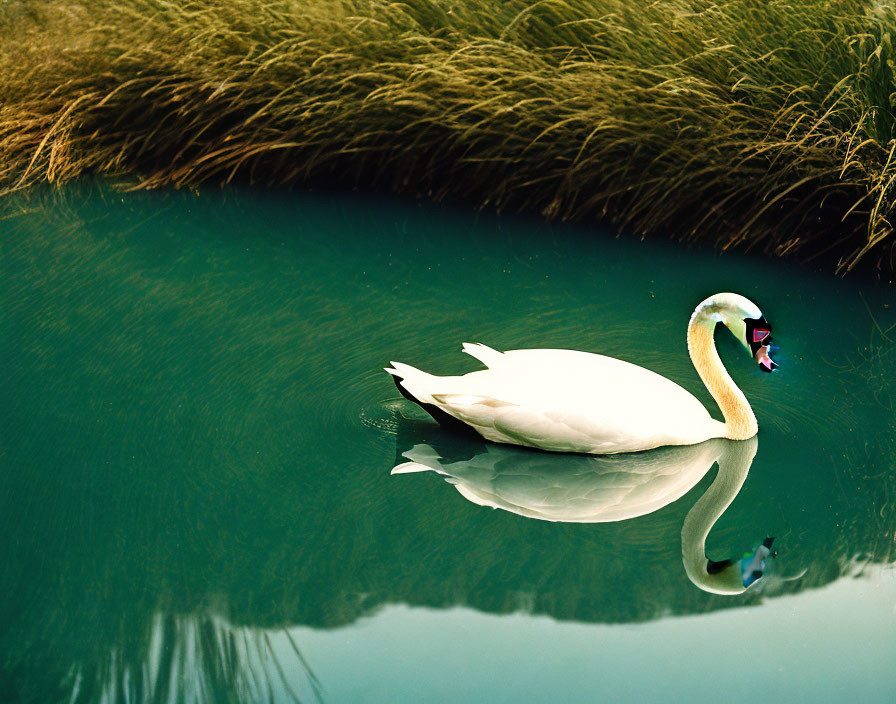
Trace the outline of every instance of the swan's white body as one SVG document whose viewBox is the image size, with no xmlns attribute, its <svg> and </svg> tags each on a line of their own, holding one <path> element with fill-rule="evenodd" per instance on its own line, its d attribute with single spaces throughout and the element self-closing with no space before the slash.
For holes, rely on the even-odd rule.
<svg viewBox="0 0 896 704">
<path fill-rule="evenodd" d="M 403 377 L 402 385 L 419 401 L 434 405 L 469 425 L 487 440 L 536 447 L 549 450 L 603 454 L 637 451 L 667 445 L 689 445 L 725 435 L 725 424 L 713 419 L 697 399 L 677 384 L 647 369 L 613 358 L 579 351 L 556 349 L 515 350 L 502 353 L 485 346 L 466 343 L 463 350 L 481 361 L 489 368 L 462 376 L 436 377 L 402 364 L 392 364 Z"/>
<path fill-rule="evenodd" d="M 744 297 L 728 293 L 707 298 L 694 312 L 688 330 L 688 347 L 696 369 L 721 408 L 726 423 L 714 420 L 695 397 L 672 381 L 639 366 L 613 358 L 585 352 L 559 349 L 515 350 L 501 353 L 483 345 L 464 343 L 463 350 L 485 364 L 489 369 L 460 376 L 437 377 L 396 361 L 386 370 L 398 378 L 403 389 L 421 404 L 435 408 L 467 424 L 488 440 L 556 451 L 608 454 L 646 450 L 666 445 L 692 445 L 712 438 L 747 439 L 757 433 L 757 423 L 748 403 L 725 370 L 714 347 L 713 332 L 717 322 L 722 322 L 743 339 L 744 317 L 762 318 L 758 308 Z"/>
</svg>

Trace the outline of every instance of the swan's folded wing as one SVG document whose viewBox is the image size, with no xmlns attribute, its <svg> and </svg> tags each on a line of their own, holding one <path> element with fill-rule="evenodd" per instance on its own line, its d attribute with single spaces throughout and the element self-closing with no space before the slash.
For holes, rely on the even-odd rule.
<svg viewBox="0 0 896 704">
<path fill-rule="evenodd" d="M 559 414 L 531 407 L 512 406 L 499 409 L 494 415 L 493 426 L 495 430 L 516 442 L 541 448 L 561 451 L 586 452 L 614 451 L 609 444 L 603 449 L 598 436 L 602 430 L 580 416 L 568 414 Z"/>
<path fill-rule="evenodd" d="M 628 452 L 666 445 L 692 444 L 723 435 L 724 426 L 711 418 L 700 402 L 679 385 L 644 368 L 611 358 L 565 350 L 528 350 L 504 353 L 499 367 L 452 378 L 450 393 L 433 394 L 434 401 L 451 415 L 471 425 L 486 439 L 561 451 L 600 453 Z"/>
<path fill-rule="evenodd" d="M 533 444 L 544 449 L 572 452 L 607 453 L 628 452 L 644 448 L 645 438 L 653 436 L 652 446 L 659 446 L 668 442 L 669 438 L 664 435 L 657 438 L 652 427 L 646 425 L 642 430 L 633 432 L 632 424 L 621 422 L 619 418 L 597 418 L 579 413 L 548 409 L 516 408 L 504 410 L 495 417 L 494 426 L 497 431 L 523 444 Z"/>
<path fill-rule="evenodd" d="M 471 425 L 487 439 L 561 451 L 584 452 L 617 452 L 626 450 L 617 449 L 619 430 L 616 424 L 600 424 L 589 418 L 573 413 L 551 411 L 532 404 L 523 405 L 481 394 L 434 394 L 433 398 L 441 408 L 453 416 Z"/>
<path fill-rule="evenodd" d="M 499 442 L 518 442 L 516 439 L 502 435 L 499 431 L 495 432 L 495 424 L 498 417 L 507 413 L 509 409 L 521 410 L 514 403 L 484 394 L 462 393 L 440 393 L 432 396 L 434 402 L 443 410 L 452 416 L 470 425 L 487 439 Z"/>
</svg>

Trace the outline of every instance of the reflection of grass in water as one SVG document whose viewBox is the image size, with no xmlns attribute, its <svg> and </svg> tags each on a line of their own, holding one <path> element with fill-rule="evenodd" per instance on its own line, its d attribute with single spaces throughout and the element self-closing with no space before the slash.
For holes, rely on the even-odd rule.
<svg viewBox="0 0 896 704">
<path fill-rule="evenodd" d="M 290 647 L 290 669 L 285 669 L 267 631 L 231 626 L 219 618 L 195 615 L 182 617 L 158 614 L 154 620 L 147 648 L 146 641 L 134 642 L 137 648 L 114 649 L 95 672 L 70 671 L 71 702 L 100 702 L 107 704 L 122 702 L 254 702 L 280 700 L 283 694 L 294 703 L 302 701 L 291 682 L 288 674 L 304 676 L 315 700 L 322 701 L 321 686 L 291 635 L 283 630 Z"/>
<path fill-rule="evenodd" d="M 859 376 L 868 387 L 862 386 L 860 391 L 856 391 L 852 384 L 845 385 L 844 391 L 852 397 L 855 405 L 867 404 L 866 388 L 871 390 L 871 396 L 876 405 L 891 413 L 894 409 L 894 394 L 896 394 L 896 378 L 893 373 L 896 363 L 896 341 L 893 336 L 896 331 L 896 322 L 886 327 L 879 321 L 862 295 L 862 301 L 872 323 L 867 341 L 861 342 L 852 350 L 854 354 L 841 363 L 828 362 L 829 365 L 841 371 Z"/>
<path fill-rule="evenodd" d="M 862 371 L 874 388 L 873 395 L 876 402 L 884 409 L 892 412 L 894 408 L 893 400 L 894 384 L 893 370 L 896 366 L 896 341 L 891 337 L 891 333 L 896 329 L 896 322 L 884 329 L 875 317 L 867 303 L 863 300 L 873 323 L 872 336 L 867 347 L 863 348 L 860 352 L 862 363 L 855 368 Z"/>
<path fill-rule="evenodd" d="M 839 482 L 874 483 L 877 492 L 868 507 L 872 510 L 859 514 L 852 512 L 852 520 L 842 526 L 842 532 L 838 539 L 843 545 L 836 550 L 847 557 L 847 562 L 842 568 L 843 573 L 860 577 L 871 563 L 893 563 L 896 559 L 896 457 L 896 422 L 893 415 L 896 408 L 896 377 L 893 372 L 896 367 L 896 323 L 883 324 L 862 296 L 863 303 L 872 323 L 867 340 L 856 345 L 843 363 L 829 365 L 845 373 L 840 397 L 833 403 L 858 408 L 873 406 L 873 413 L 883 413 L 890 422 L 869 428 L 859 425 L 853 428 L 854 432 L 867 434 L 867 441 L 881 446 L 876 456 L 886 459 L 884 465 L 869 465 L 867 456 L 856 446 L 842 448 L 842 471 L 836 476 Z"/>
<path fill-rule="evenodd" d="M 0 15 L 0 187 L 7 188 L 84 173 L 133 174 L 139 186 L 184 185 L 242 177 L 262 183 L 322 182 L 369 184 L 436 197 L 459 196 L 497 207 L 527 207 L 564 220 L 609 216 L 640 233 L 673 229 L 686 239 L 708 239 L 723 247 L 760 244 L 767 252 L 835 255 L 846 269 L 870 253 L 881 262 L 890 257 L 896 167 L 893 111 L 895 10 L 879 0 L 701 1 L 550 0 L 491 3 L 480 0 L 349 1 L 239 0 L 231 3 L 93 0 L 76 5 L 56 0 L 3 3 Z"/>
</svg>

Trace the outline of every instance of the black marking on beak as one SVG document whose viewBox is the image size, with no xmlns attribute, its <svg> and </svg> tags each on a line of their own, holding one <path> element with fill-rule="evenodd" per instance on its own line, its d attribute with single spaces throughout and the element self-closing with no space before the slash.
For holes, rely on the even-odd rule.
<svg viewBox="0 0 896 704">
<path fill-rule="evenodd" d="M 745 326 L 746 341 L 752 354 L 755 356 L 762 346 L 767 346 L 771 339 L 771 334 L 772 328 L 763 315 L 758 318 L 744 318 Z"/>
</svg>

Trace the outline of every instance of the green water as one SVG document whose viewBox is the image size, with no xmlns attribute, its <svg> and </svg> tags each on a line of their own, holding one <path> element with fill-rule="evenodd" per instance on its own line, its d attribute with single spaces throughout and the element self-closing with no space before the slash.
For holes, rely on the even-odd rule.
<svg viewBox="0 0 896 704">
<path fill-rule="evenodd" d="M 718 254 L 588 230 L 353 195 L 228 192 L 122 194 L 87 186 L 19 199 L 0 223 L 0 467 L 0 702 L 325 701 L 329 702 L 470 701 L 888 701 L 896 685 L 896 533 L 896 296 L 892 288 L 738 254 Z M 706 540 L 705 553 L 714 560 L 741 556 L 772 535 L 777 552 L 760 581 L 739 596 L 708 593 L 690 579 L 683 563 L 683 526 L 712 487 L 718 470 L 690 475 L 680 498 L 636 519 L 601 523 L 542 521 L 478 505 L 436 472 L 389 475 L 399 456 L 430 433 L 381 368 L 394 359 L 438 373 L 474 370 L 478 363 L 460 353 L 461 341 L 481 341 L 497 348 L 572 347 L 632 360 L 679 382 L 716 412 L 688 359 L 684 336 L 689 313 L 707 295 L 728 289 L 754 299 L 774 327 L 781 372 L 763 375 L 729 336 L 718 334 L 719 351 L 761 423 L 754 461 Z M 579 492 L 561 455 L 534 469 L 509 450 L 500 474 L 558 487 L 573 499 L 606 491 L 607 483 Z M 438 447 L 460 474 L 489 449 L 451 436 Z"/>
</svg>

